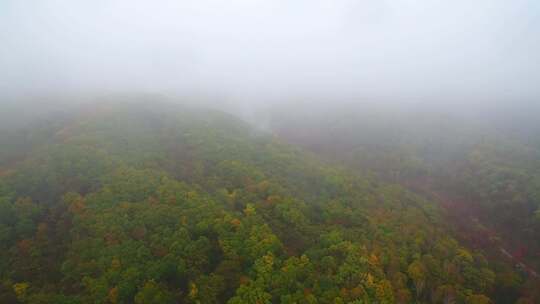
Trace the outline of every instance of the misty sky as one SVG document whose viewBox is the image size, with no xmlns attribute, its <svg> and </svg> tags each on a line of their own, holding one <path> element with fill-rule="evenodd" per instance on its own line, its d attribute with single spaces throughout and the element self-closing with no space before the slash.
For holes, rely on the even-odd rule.
<svg viewBox="0 0 540 304">
<path fill-rule="evenodd" d="M 200 93 L 254 101 L 268 100 L 294 96 L 317 95 L 365 99 L 380 98 L 401 100 L 412 99 L 461 99 L 538 100 L 540 96 L 540 0 L 392 0 L 273 0 L 157 0 L 153 1 L 129 0 L 0 0 L 0 91 L 4 93 L 54 93 L 88 91 L 139 91 L 165 93 Z"/>
</svg>

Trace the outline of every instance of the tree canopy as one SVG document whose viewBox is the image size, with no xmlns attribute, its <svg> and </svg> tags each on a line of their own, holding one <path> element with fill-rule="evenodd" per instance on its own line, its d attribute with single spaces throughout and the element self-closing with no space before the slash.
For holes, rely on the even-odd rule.
<svg viewBox="0 0 540 304">
<path fill-rule="evenodd" d="M 274 136 L 257 132 L 246 124 L 220 112 L 207 112 L 169 105 L 134 105 L 114 104 L 76 113 L 64 122 L 51 125 L 46 137 L 24 145 L 24 157 L 15 162 L 5 157 L 8 170 L 0 178 L 0 303 L 375 303 L 491 303 L 498 300 L 497 289 L 515 290 L 525 282 L 513 269 L 490 263 L 480 251 L 469 248 L 452 237 L 437 205 L 397 185 L 384 182 L 377 178 L 328 164 L 312 154 L 282 142 Z M 43 130 L 29 128 L 23 132 L 39 132 Z"/>
</svg>

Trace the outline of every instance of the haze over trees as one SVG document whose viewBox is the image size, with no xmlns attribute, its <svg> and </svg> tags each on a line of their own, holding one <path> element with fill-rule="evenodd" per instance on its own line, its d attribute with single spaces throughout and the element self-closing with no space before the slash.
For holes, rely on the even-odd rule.
<svg viewBox="0 0 540 304">
<path fill-rule="evenodd" d="M 329 164 L 317 156 L 286 143 L 278 137 L 263 133 L 227 114 L 159 103 L 106 103 L 89 105 L 17 131 L 15 138 L 26 138 L 24 144 L 6 142 L 7 146 L 20 147 L 13 155 L 5 154 L 1 180 L 2 248 L 2 301 L 29 303 L 198 303 L 334 303 L 338 302 L 379 303 L 488 303 L 492 301 L 534 301 L 536 278 L 500 257 L 486 259 L 494 253 L 457 240 L 461 235 L 455 233 L 444 217 L 444 208 L 435 202 L 375 176 Z M 492 208 L 499 208 L 496 200 Z"/>
<path fill-rule="evenodd" d="M 539 4 L 532 0 L 420 1 L 282 0 L 166 0 L 28 1 L 0 0 L 0 304 L 187 303 L 199 304 L 336 303 L 371 304 L 521 304 L 540 303 L 540 41 Z"/>
</svg>

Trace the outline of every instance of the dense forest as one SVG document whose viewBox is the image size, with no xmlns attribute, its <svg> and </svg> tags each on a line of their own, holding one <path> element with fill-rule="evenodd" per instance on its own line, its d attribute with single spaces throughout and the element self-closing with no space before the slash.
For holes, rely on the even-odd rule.
<svg viewBox="0 0 540 304">
<path fill-rule="evenodd" d="M 283 115 L 274 136 L 225 113 L 165 103 L 106 102 L 89 104 L 42 116 L 28 124 L 1 128 L 0 139 L 0 303 L 336 303 L 539 303 L 538 277 L 473 242 L 455 229 L 443 204 L 425 192 L 460 194 L 485 214 L 480 218 L 504 233 L 504 225 L 511 225 L 529 249 L 521 255 L 533 267 L 538 267 L 539 213 L 539 156 L 525 144 L 506 153 L 503 146 L 491 141 L 465 143 L 463 147 L 454 146 L 455 133 L 439 140 L 460 150 L 448 157 L 427 150 L 428 146 L 450 151 L 440 145 L 403 138 L 410 146 L 399 143 L 372 128 L 345 124 L 337 133 L 325 133 L 324 124 L 317 128 L 304 119 L 294 125 Z M 388 143 L 384 148 L 363 140 L 374 135 Z M 414 190 L 413 182 L 424 181 L 424 192 Z M 307 127 L 319 137 L 298 136 Z M 429 159 L 428 155 L 441 155 L 439 159 Z"/>
<path fill-rule="evenodd" d="M 540 264 L 540 144 L 537 134 L 540 130 L 536 118 L 538 107 L 531 105 L 528 113 L 506 107 L 478 111 L 481 115 L 463 115 L 462 109 L 451 108 L 408 110 L 402 108 L 349 106 L 345 108 L 315 108 L 300 118 L 280 111 L 274 115 L 273 126 L 280 136 L 339 164 L 345 165 L 359 172 L 370 172 L 385 181 L 399 184 L 408 189 L 436 201 L 445 208 L 455 226 L 455 233 L 470 245 L 491 253 L 509 257 L 513 263 L 538 279 Z"/>
<path fill-rule="evenodd" d="M 0 0 L 0 304 L 499 304 L 540 304 L 540 1 L 536 0 L 391 0 L 292 0 L 160 0 L 36 1 Z"/>
</svg>

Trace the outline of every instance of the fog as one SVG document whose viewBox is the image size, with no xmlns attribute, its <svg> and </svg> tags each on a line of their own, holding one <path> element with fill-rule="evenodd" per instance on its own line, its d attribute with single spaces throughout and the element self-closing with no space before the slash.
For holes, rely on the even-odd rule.
<svg viewBox="0 0 540 304">
<path fill-rule="evenodd" d="M 394 1 L 311 0 L 281 1 L 252 0 L 146 1 L 137 0 L 63 1 L 59 0 L 31 1 L 8 0 L 0 2 L 0 90 L 3 96 L 25 96 L 105 94 L 123 92 L 145 92 L 169 95 L 201 95 L 223 105 L 258 106 L 303 99 L 329 102 L 374 100 L 378 102 L 464 103 L 491 102 L 537 102 L 540 94 L 540 3 L 531 0 L 425 1 L 398 0 Z"/>
<path fill-rule="evenodd" d="M 442 303 L 540 303 L 540 269 L 540 0 L 0 0 L 0 303 L 192 303 L 276 303 L 283 302 Z"/>
</svg>

